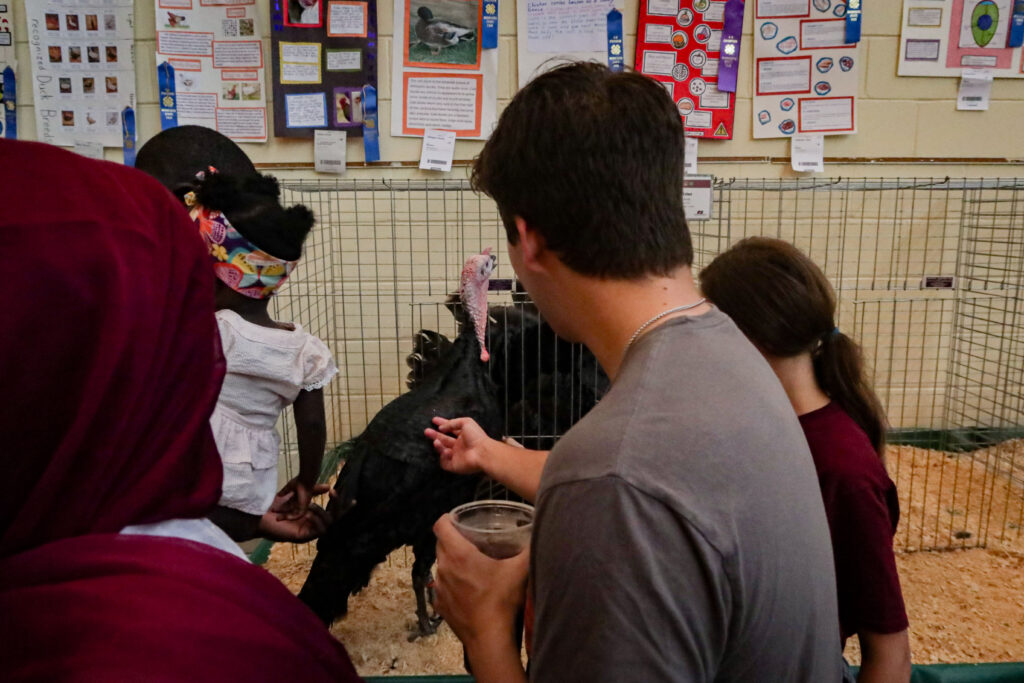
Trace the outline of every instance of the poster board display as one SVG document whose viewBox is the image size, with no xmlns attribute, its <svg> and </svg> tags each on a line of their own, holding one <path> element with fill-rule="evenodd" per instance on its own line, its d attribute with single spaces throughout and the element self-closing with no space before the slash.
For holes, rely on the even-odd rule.
<svg viewBox="0 0 1024 683">
<path fill-rule="evenodd" d="M 1010 47 L 1015 3 L 1011 0 L 904 0 L 899 51 L 898 76 L 913 76 L 960 77 L 965 69 L 988 69 L 994 78 L 1024 78 L 1024 52 L 1021 47 Z M 1024 23 L 1022 15 L 1019 23 Z"/>
<path fill-rule="evenodd" d="M 453 130 L 459 139 L 486 139 L 496 123 L 498 49 L 482 49 L 483 0 L 395 0 L 394 9 L 391 133 L 393 137 L 422 137 L 426 129 Z"/>
<path fill-rule="evenodd" d="M 271 0 L 273 85 L 274 134 L 278 137 L 296 137 L 313 138 L 315 129 L 332 129 L 346 132 L 348 136 L 362 136 L 364 117 L 363 86 L 377 87 L 377 0 L 290 0 L 286 4 Z"/>
<path fill-rule="evenodd" d="M 79 0 L 75 2 L 52 2 L 45 0 L 26 0 L 25 6 L 32 60 L 37 140 L 51 144 L 71 147 L 81 142 L 101 144 L 106 147 L 123 147 L 122 115 L 126 107 L 135 108 L 136 98 L 135 90 L 133 8 L 131 0 Z"/>
<path fill-rule="evenodd" d="M 735 93 L 717 90 L 726 2 L 718 0 L 640 0 L 635 69 L 663 84 L 675 102 L 683 119 L 687 136 L 722 139 L 731 139 L 734 125 Z"/>
<path fill-rule="evenodd" d="M 859 83 L 860 59 L 857 44 L 846 44 L 846 4 L 837 0 L 755 0 L 754 30 L 753 117 L 754 138 L 790 137 L 795 134 L 835 135 L 857 133 L 856 102 Z"/>
<path fill-rule="evenodd" d="M 518 84 L 521 88 L 534 77 L 558 64 L 573 61 L 607 62 L 608 36 L 607 14 L 613 9 L 624 10 L 624 0 L 583 0 L 579 3 L 566 0 L 522 0 L 516 3 L 517 13 L 517 32 Z"/>
<path fill-rule="evenodd" d="M 179 125 L 198 125 L 212 128 L 237 141 L 250 142 L 265 142 L 267 138 L 266 96 L 264 90 L 266 62 L 254 0 L 156 0 L 156 56 L 163 128 Z M 171 69 L 160 69 L 166 63 Z"/>
</svg>

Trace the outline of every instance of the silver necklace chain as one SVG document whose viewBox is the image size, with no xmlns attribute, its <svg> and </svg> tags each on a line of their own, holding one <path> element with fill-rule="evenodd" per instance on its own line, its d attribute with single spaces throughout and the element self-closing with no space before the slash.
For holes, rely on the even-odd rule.
<svg viewBox="0 0 1024 683">
<path fill-rule="evenodd" d="M 706 298 L 703 297 L 696 302 L 668 309 L 651 318 L 638 327 L 627 343 L 624 352 L 628 350 L 638 337 L 651 325 L 663 318 L 671 314 L 693 309 L 698 307 L 706 302 Z"/>
</svg>

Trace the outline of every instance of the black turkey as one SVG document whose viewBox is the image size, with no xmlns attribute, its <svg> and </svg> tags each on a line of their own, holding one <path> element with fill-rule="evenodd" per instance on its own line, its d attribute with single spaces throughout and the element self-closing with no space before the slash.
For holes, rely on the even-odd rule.
<svg viewBox="0 0 1024 683">
<path fill-rule="evenodd" d="M 547 450 L 552 448 L 558 435 L 563 434 L 593 408 L 609 387 L 609 380 L 592 354 L 581 345 L 568 342 L 559 337 L 522 292 L 515 292 L 512 304 L 490 307 L 485 343 L 490 352 L 489 373 L 495 384 L 503 418 L 502 428 L 505 435 L 514 437 L 528 448 Z M 407 358 L 408 372 L 407 387 L 414 389 L 427 377 L 453 342 L 437 331 L 422 329 L 414 335 L 412 352 Z M 445 304 L 458 321 L 461 317 L 458 295 L 452 295 Z"/>
<path fill-rule="evenodd" d="M 451 342 L 416 388 L 383 407 L 358 437 L 343 445 L 347 457 L 334 488 L 338 495 L 329 505 L 327 511 L 346 510 L 317 542 L 317 555 L 299 596 L 327 625 L 347 612 L 348 598 L 368 584 L 372 570 L 394 550 L 405 545 L 412 546 L 414 557 L 412 576 L 417 605 L 418 632 L 412 637 L 434 633 L 439 619 L 428 616 L 428 586 L 435 557 L 435 539 L 431 527 L 444 512 L 473 499 L 480 477 L 458 475 L 442 471 L 433 445 L 423 434 L 434 416 L 472 416 L 493 439 L 502 437 L 502 414 L 497 391 L 487 370 L 488 352 L 484 343 L 488 284 L 495 260 L 489 249 L 468 259 L 461 274 L 460 296 L 466 319 L 456 340 Z"/>
</svg>

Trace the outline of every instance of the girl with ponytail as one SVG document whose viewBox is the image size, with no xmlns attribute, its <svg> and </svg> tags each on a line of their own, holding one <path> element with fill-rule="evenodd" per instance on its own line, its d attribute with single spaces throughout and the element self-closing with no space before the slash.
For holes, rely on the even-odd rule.
<svg viewBox="0 0 1024 683">
<path fill-rule="evenodd" d="M 326 439 L 325 415 L 322 391 L 338 371 L 330 351 L 321 340 L 303 330 L 299 324 L 274 321 L 267 310 L 270 298 L 297 266 L 305 239 L 315 222 L 312 212 L 302 204 L 285 209 L 279 202 L 280 189 L 274 178 L 257 174 L 231 175 L 211 167 L 178 191 L 206 244 L 216 279 L 216 314 L 227 371 L 210 424 L 223 465 L 222 494 L 215 522 L 239 540 L 256 535 L 292 541 L 310 540 L 326 529 L 326 512 L 311 504 L 312 496 L 327 490 L 317 485 Z M 299 473 L 277 495 L 279 438 L 275 424 L 286 406 L 293 404 L 300 461 Z"/>
<path fill-rule="evenodd" d="M 860 347 L 836 327 L 834 292 L 823 272 L 797 248 L 780 240 L 756 237 L 743 240 L 716 258 L 699 276 L 704 295 L 731 318 L 771 365 L 786 391 L 804 429 L 817 471 L 833 542 L 842 644 L 856 633 L 862 650 L 861 682 L 910 680 L 910 657 L 906 615 L 891 543 L 900 516 L 896 490 L 884 467 L 886 418 L 866 376 Z"/>
</svg>

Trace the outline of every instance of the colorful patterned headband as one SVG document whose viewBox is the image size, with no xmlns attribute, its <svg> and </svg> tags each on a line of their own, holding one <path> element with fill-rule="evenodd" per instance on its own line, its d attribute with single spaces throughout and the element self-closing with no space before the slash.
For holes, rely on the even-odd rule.
<svg viewBox="0 0 1024 683">
<path fill-rule="evenodd" d="M 258 248 L 238 232 L 221 212 L 210 210 L 196 203 L 194 195 L 190 198 L 186 195 L 186 202 L 190 207 L 190 215 L 196 222 L 214 261 L 214 272 L 221 281 L 235 291 L 250 298 L 261 299 L 271 296 L 293 271 L 298 262 L 281 260 Z"/>
</svg>

